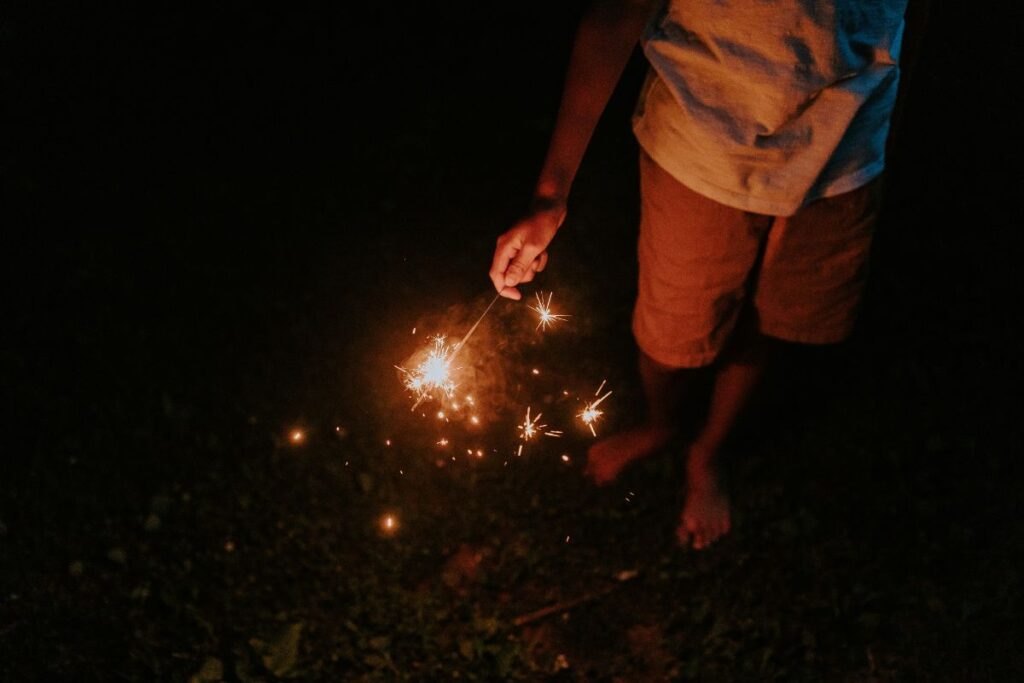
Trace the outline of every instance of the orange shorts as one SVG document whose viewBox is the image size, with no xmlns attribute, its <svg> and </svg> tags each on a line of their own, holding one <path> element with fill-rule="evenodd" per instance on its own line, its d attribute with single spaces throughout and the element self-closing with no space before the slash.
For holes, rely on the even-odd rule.
<svg viewBox="0 0 1024 683">
<path fill-rule="evenodd" d="M 633 330 L 640 349 L 656 362 L 671 367 L 698 367 L 712 363 L 728 340 L 743 306 L 749 303 L 759 332 L 788 341 L 818 344 L 842 341 L 851 331 L 862 295 L 873 228 L 880 200 L 880 179 L 846 193 L 810 203 L 788 218 L 750 213 L 720 204 L 685 187 L 641 151 L 640 167 L 642 204 L 639 244 L 639 293 L 633 317 Z"/>
</svg>

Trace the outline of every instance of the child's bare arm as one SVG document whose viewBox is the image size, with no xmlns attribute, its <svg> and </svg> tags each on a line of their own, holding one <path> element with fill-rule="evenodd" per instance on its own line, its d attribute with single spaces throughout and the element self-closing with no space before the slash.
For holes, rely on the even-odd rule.
<svg viewBox="0 0 1024 683">
<path fill-rule="evenodd" d="M 581 20 L 572 50 L 560 107 L 546 158 L 534 192 L 534 198 L 528 215 L 500 237 L 494 255 L 490 275 L 495 287 L 503 296 L 514 299 L 522 297 L 515 285 L 531 281 L 547 264 L 546 248 L 564 220 L 566 198 L 593 132 L 628 61 L 655 4 L 655 0 L 598 0 L 592 4 Z"/>
</svg>

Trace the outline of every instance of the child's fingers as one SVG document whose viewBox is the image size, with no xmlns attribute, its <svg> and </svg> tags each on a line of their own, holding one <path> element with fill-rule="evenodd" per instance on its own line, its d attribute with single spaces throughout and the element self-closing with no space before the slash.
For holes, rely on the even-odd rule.
<svg viewBox="0 0 1024 683">
<path fill-rule="evenodd" d="M 539 273 L 543 271 L 547 265 L 548 257 L 548 253 L 544 250 L 534 261 L 532 265 L 534 271 Z"/>
<path fill-rule="evenodd" d="M 532 264 L 535 258 L 541 253 L 541 249 L 536 246 L 527 243 L 523 245 L 509 265 L 505 273 L 505 285 L 510 287 L 514 286 L 523 281 L 528 271 L 532 273 Z"/>
<path fill-rule="evenodd" d="M 514 258 L 519 250 L 518 246 L 514 240 L 510 240 L 504 241 L 504 238 L 499 238 L 498 246 L 496 248 L 489 275 L 497 291 L 500 292 L 506 287 L 506 272 L 509 266 L 509 262 Z"/>
</svg>

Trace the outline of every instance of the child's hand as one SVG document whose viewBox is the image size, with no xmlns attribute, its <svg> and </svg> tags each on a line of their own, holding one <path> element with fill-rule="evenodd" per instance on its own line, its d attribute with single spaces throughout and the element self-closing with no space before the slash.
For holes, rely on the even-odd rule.
<svg viewBox="0 0 1024 683">
<path fill-rule="evenodd" d="M 538 200 L 528 215 L 499 237 L 489 275 L 497 291 L 504 297 L 519 301 L 521 297 L 516 285 L 532 281 L 536 273 L 543 271 L 548 259 L 546 248 L 564 220 L 566 210 L 564 201 L 548 200 Z"/>
</svg>

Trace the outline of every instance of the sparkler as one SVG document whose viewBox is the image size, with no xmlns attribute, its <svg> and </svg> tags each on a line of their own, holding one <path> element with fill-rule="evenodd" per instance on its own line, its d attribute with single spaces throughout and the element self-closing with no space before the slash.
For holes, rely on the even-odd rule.
<svg viewBox="0 0 1024 683">
<path fill-rule="evenodd" d="M 594 423 L 603 415 L 603 411 L 596 407 L 603 402 L 613 391 L 609 391 L 594 401 L 587 404 L 582 412 L 578 415 L 596 438 L 596 432 L 594 428 Z M 606 381 L 603 381 L 594 395 L 597 396 L 605 386 Z"/>
<path fill-rule="evenodd" d="M 410 371 L 400 367 L 398 369 L 406 375 L 405 386 L 410 390 L 417 394 L 418 398 L 413 410 L 428 396 L 435 392 L 439 392 L 448 397 L 452 396 L 456 386 L 451 377 L 451 363 L 453 354 L 443 335 L 438 335 L 433 338 L 434 345 L 425 359 L 414 369 Z"/>
<path fill-rule="evenodd" d="M 427 358 L 411 371 L 401 367 L 397 368 L 406 375 L 405 386 L 417 395 L 417 399 L 411 410 L 414 411 L 430 395 L 439 393 L 450 399 L 454 394 L 456 384 L 452 378 L 454 360 L 487 314 L 500 297 L 500 294 L 495 296 L 478 319 L 454 348 L 450 348 L 444 335 L 434 336 L 434 348 L 428 353 Z"/>
<path fill-rule="evenodd" d="M 538 313 L 539 317 L 539 322 L 536 329 L 540 329 L 547 330 L 548 326 L 552 324 L 566 319 L 571 316 L 560 314 L 553 314 L 551 311 L 551 301 L 554 294 L 549 292 L 545 303 L 541 291 L 535 294 L 537 302 L 537 306 L 530 306 L 530 308 Z"/>
</svg>

